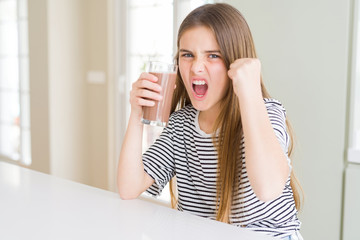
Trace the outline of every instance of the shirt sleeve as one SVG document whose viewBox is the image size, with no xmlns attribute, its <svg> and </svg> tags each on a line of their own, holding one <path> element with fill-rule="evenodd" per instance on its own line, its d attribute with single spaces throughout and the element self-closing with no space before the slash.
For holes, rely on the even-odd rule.
<svg viewBox="0 0 360 240">
<path fill-rule="evenodd" d="M 167 127 L 165 127 L 160 136 L 148 150 L 143 154 L 142 159 L 144 166 L 144 171 L 151 177 L 155 180 L 154 184 L 145 191 L 153 196 L 159 196 L 165 186 L 175 174 L 174 160 L 173 147 L 173 129 L 171 116 Z"/>
<path fill-rule="evenodd" d="M 278 101 L 274 99 L 264 99 L 269 118 L 277 138 L 282 148 L 287 159 L 290 170 L 291 172 L 291 164 L 290 159 L 288 155 L 288 150 L 290 143 L 290 139 L 289 135 L 287 131 L 286 120 L 286 111 L 282 104 Z"/>
</svg>

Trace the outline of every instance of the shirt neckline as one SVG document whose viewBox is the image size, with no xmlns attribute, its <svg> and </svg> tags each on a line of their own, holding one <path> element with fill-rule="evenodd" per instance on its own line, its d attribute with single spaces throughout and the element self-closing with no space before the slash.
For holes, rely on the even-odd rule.
<svg viewBox="0 0 360 240">
<path fill-rule="evenodd" d="M 196 130 L 201 136 L 206 137 L 213 137 L 211 136 L 214 134 L 210 133 L 209 134 L 204 132 L 204 131 L 200 129 L 199 122 L 199 115 L 200 111 L 198 110 L 196 110 L 196 113 L 194 121 L 195 125 L 195 128 Z"/>
</svg>

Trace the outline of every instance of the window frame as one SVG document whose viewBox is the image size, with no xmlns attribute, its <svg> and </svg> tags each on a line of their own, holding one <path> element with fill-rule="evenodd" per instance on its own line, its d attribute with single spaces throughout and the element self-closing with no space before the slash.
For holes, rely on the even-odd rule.
<svg viewBox="0 0 360 240">
<path fill-rule="evenodd" d="M 360 128 L 359 124 L 360 120 L 360 96 L 359 98 L 360 90 L 360 26 L 360 4 L 359 0 L 354 0 L 352 29 L 352 37 L 350 40 L 350 51 L 351 58 L 350 60 L 351 64 L 350 68 L 351 68 L 349 88 L 349 97 L 349 117 L 348 138 L 347 161 L 351 163 L 360 163 Z"/>
<path fill-rule="evenodd" d="M 29 57 L 28 34 L 28 16 L 27 12 L 28 4 L 28 0 L 5 0 L 3 1 L 16 2 L 16 19 L 13 21 L 16 25 L 17 39 L 18 37 L 17 48 L 17 53 L 16 57 L 18 70 L 18 88 L 10 91 L 14 91 L 18 93 L 19 115 L 19 122 L 10 125 L 18 125 L 19 131 L 19 156 L 15 158 L 0 152 L 0 158 L 2 160 L 27 166 L 31 165 L 32 161 L 31 154 L 31 142 L 30 119 L 30 100 L 29 77 Z M 25 146 L 24 139 L 25 135 L 27 138 L 28 145 Z M 1 89 L 0 94 L 7 91 L 6 89 Z M 0 126 L 9 124 L 0 122 Z M 0 58 L 5 58 L 8 56 L 0 56 Z M 24 32 L 21 28 L 22 27 L 26 28 Z M 26 114 L 23 112 L 27 112 L 27 117 L 24 117 Z M 24 76 L 25 71 L 27 71 L 26 76 Z M 27 132 L 27 135 L 24 133 Z"/>
</svg>

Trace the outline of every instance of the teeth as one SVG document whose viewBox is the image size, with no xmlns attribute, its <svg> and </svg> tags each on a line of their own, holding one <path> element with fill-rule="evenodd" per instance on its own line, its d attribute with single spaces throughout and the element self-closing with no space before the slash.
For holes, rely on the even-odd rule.
<svg viewBox="0 0 360 240">
<path fill-rule="evenodd" d="M 194 83 L 192 84 L 199 85 L 205 85 L 206 84 L 204 80 L 196 80 L 192 82 Z"/>
</svg>

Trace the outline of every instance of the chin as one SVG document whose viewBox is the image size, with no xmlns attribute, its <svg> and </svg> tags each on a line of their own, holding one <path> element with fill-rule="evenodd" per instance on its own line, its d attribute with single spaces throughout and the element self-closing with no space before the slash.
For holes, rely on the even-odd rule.
<svg viewBox="0 0 360 240">
<path fill-rule="evenodd" d="M 209 109 L 209 107 L 205 104 L 201 102 L 195 100 L 191 100 L 191 103 L 194 108 L 199 111 L 205 111 Z"/>
</svg>

